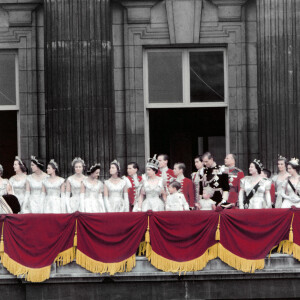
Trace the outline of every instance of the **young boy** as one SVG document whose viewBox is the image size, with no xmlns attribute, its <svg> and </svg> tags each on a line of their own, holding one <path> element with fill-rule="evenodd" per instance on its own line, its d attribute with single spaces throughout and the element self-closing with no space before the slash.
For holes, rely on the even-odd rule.
<svg viewBox="0 0 300 300">
<path fill-rule="evenodd" d="M 174 181 L 169 185 L 168 189 L 170 194 L 167 198 L 165 207 L 166 211 L 178 211 L 189 210 L 189 206 L 183 194 L 178 192 L 178 191 L 181 187 L 181 185 L 179 182 L 175 181 Z"/>
<path fill-rule="evenodd" d="M 201 210 L 215 210 L 216 208 L 216 202 L 211 199 L 211 196 L 212 198 L 214 194 L 214 190 L 210 187 L 205 187 L 203 190 L 203 196 L 196 205 L 197 208 Z"/>
</svg>

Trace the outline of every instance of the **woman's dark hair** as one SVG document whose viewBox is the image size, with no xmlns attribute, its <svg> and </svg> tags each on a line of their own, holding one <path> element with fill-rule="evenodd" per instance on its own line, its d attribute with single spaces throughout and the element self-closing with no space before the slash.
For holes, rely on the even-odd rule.
<svg viewBox="0 0 300 300">
<path fill-rule="evenodd" d="M 39 159 L 35 157 L 36 158 L 32 158 L 31 161 L 33 163 L 41 170 L 43 171 L 44 165 Z"/>
<path fill-rule="evenodd" d="M 118 165 L 115 163 L 113 162 L 109 165 L 112 166 L 110 165 L 115 165 L 117 169 L 117 173 L 118 177 L 121 177 L 121 174 L 120 169 Z"/>
<path fill-rule="evenodd" d="M 17 161 L 19 165 L 22 172 L 25 173 L 25 172 L 28 173 L 28 170 L 24 162 L 23 161 L 23 165 L 18 159 L 14 160 Z"/>
<path fill-rule="evenodd" d="M 158 173 L 158 169 L 150 167 L 150 169 L 152 169 L 155 173 L 156 175 Z"/>
<path fill-rule="evenodd" d="M 101 167 L 100 164 L 96 164 L 96 165 L 89 167 L 91 168 L 87 171 L 87 175 L 90 175 L 94 173 L 95 171 L 99 169 L 100 171 Z"/>
<path fill-rule="evenodd" d="M 4 195 L 2 196 L 3 198 L 7 203 L 10 207 L 14 214 L 18 214 L 20 212 L 21 208 L 17 197 L 13 195 L 7 194 L 9 195 Z"/>
<path fill-rule="evenodd" d="M 59 171 L 57 167 L 55 166 L 56 165 L 51 162 L 49 162 L 48 165 L 49 165 L 55 170 L 55 174 L 58 175 L 59 175 Z"/>
<path fill-rule="evenodd" d="M 290 162 L 289 163 L 288 161 L 287 166 L 291 166 L 293 169 L 297 171 L 298 174 L 300 169 L 300 168 L 299 164 L 298 166 L 293 164 Z"/>
<path fill-rule="evenodd" d="M 261 171 L 262 171 L 260 167 L 257 163 L 253 162 L 252 163 L 255 167 L 259 175 L 260 173 L 261 175 Z"/>
</svg>

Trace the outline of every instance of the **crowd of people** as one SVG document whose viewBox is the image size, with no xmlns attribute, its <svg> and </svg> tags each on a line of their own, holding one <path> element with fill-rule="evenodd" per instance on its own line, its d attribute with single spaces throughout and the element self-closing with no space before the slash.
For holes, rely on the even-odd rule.
<svg viewBox="0 0 300 300">
<path fill-rule="evenodd" d="M 191 174 L 191 179 L 184 176 L 186 168 L 185 164 L 181 162 L 175 163 L 172 170 L 168 166 L 169 157 L 165 153 L 148 159 L 146 166 L 146 173 L 141 176 L 139 174 L 139 166 L 135 161 L 127 164 L 127 176 L 121 177 L 120 163 L 116 159 L 110 163 L 110 178 L 103 183 L 99 180 L 101 165 L 97 163 L 88 168 L 85 175 L 85 162 L 79 156 L 72 161 L 73 175 L 65 179 L 58 176 L 59 172 L 58 164 L 52 159 L 47 165 L 47 173 L 44 172 L 44 164 L 36 156 L 31 156 L 31 168 L 32 174 L 28 175 L 28 171 L 25 164 L 19 157 L 15 157 L 13 167 L 16 174 L 9 179 L 3 179 L 3 168 L 0 164 L 0 213 L 72 213 L 76 211 L 93 213 L 116 212 L 160 211 L 205 210 L 214 210 L 218 207 L 225 209 L 237 208 L 241 209 L 288 208 L 293 206 L 300 207 L 300 192 L 299 159 L 293 158 L 289 160 L 282 156 L 278 156 L 278 173 L 271 178 L 271 172 L 263 167 L 262 163 L 255 159 L 249 165 L 249 176 L 244 176 L 244 172 L 235 166 L 236 158 L 234 154 L 229 154 L 225 157 L 224 165 L 217 165 L 210 151 L 195 157 L 194 161 L 197 171 Z"/>
</svg>

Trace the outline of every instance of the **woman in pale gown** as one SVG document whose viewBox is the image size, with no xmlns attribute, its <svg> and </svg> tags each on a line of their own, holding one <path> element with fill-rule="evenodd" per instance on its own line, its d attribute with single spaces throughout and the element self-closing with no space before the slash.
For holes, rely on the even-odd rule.
<svg viewBox="0 0 300 300">
<path fill-rule="evenodd" d="M 300 181 L 299 170 L 300 168 L 299 163 L 299 159 L 294 158 L 288 162 L 287 167 L 288 171 L 290 175 L 284 182 L 282 186 L 281 197 L 282 195 L 283 200 L 281 208 L 289 208 L 293 206 L 300 208 Z"/>
<path fill-rule="evenodd" d="M 43 213 L 44 209 L 43 204 L 44 206 L 44 202 L 42 200 L 42 184 L 44 179 L 48 176 L 47 174 L 43 172 L 44 165 L 39 159 L 34 156 L 31 156 L 31 166 L 32 174 L 27 176 L 26 188 L 26 192 L 24 206 L 24 213 Z"/>
<path fill-rule="evenodd" d="M 271 208 L 272 204 L 271 203 L 271 197 L 270 193 L 271 185 L 271 181 L 265 178 L 262 178 L 260 174 L 263 168 L 263 166 L 259 160 L 254 159 L 249 168 L 249 172 L 251 176 L 247 176 L 241 179 L 240 183 L 239 202 L 239 208 L 242 209 L 246 208 L 253 209 Z M 244 202 L 244 195 L 247 200 Z"/>
<path fill-rule="evenodd" d="M 4 170 L 2 165 L 0 165 L 0 196 L 7 195 L 7 194 L 11 194 L 11 187 L 9 183 L 9 180 L 4 178 L 2 178 Z"/>
<path fill-rule="evenodd" d="M 16 174 L 9 179 L 9 181 L 11 188 L 11 193 L 17 197 L 21 208 L 20 214 L 24 212 L 24 208 L 23 206 L 25 198 L 26 191 L 27 173 L 27 168 L 25 164 L 20 158 L 16 156 L 14 162 L 13 167 Z"/>
<path fill-rule="evenodd" d="M 80 197 L 81 187 L 82 181 L 87 178 L 86 177 L 83 173 L 84 172 L 85 164 L 83 160 L 79 157 L 76 157 L 72 162 L 73 175 L 69 177 L 68 178 L 66 182 L 66 209 L 68 213 L 72 213 L 80 210 Z"/>
<path fill-rule="evenodd" d="M 276 197 L 275 208 L 281 208 L 282 204 L 282 198 L 281 194 L 282 190 L 282 186 L 286 179 L 288 178 L 289 174 L 287 171 L 287 159 L 284 157 L 280 155 L 278 158 L 278 163 L 277 161 L 278 169 L 278 174 L 274 175 L 272 179 L 273 184 L 274 182 L 275 188 L 275 193 Z"/>
<path fill-rule="evenodd" d="M 65 200 L 64 202 L 65 192 L 65 182 L 64 178 L 58 176 L 58 165 L 52 158 L 48 164 L 47 169 L 47 173 L 49 176 L 44 179 L 42 187 L 42 199 L 45 199 L 44 209 L 44 213 L 64 213 L 64 208 Z"/>
<path fill-rule="evenodd" d="M 103 191 L 103 183 L 98 179 L 100 175 L 100 164 L 96 164 L 87 171 L 88 177 L 83 180 L 81 184 L 80 203 L 80 211 L 90 213 L 98 213 L 105 212 L 105 210 L 102 193 Z"/>
<path fill-rule="evenodd" d="M 129 212 L 129 207 L 128 188 L 125 180 L 120 177 L 120 165 L 118 161 L 114 160 L 110 165 L 110 173 L 111 177 L 104 182 L 104 200 L 107 212 Z"/>
<path fill-rule="evenodd" d="M 156 176 L 158 170 L 159 164 L 157 158 L 156 160 L 156 154 L 153 158 L 149 158 L 146 165 L 146 170 L 147 176 L 143 175 L 143 179 L 141 187 L 140 195 L 138 203 L 135 206 L 134 211 L 141 211 L 145 212 L 149 210 L 156 211 L 164 211 L 165 207 L 166 195 L 164 191 L 163 178 Z"/>
</svg>

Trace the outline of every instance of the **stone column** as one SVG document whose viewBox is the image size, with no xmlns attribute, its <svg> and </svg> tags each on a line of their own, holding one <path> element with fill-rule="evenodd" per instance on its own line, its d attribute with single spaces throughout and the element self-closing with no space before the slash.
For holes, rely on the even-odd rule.
<svg viewBox="0 0 300 300">
<path fill-rule="evenodd" d="M 114 160 L 114 110 L 112 96 L 111 38 L 110 0 L 80 0 L 76 1 L 58 0 L 45 0 L 45 40 L 46 46 L 45 59 L 46 81 L 46 110 L 47 142 L 47 159 L 53 158 L 59 163 L 63 176 L 71 173 L 71 161 L 76 156 L 82 157 L 88 165 L 100 162 L 102 166 L 101 176 L 107 176 L 110 161 Z"/>
<path fill-rule="evenodd" d="M 258 42 L 258 101 L 259 123 L 259 151 L 263 162 L 267 167 L 276 171 L 277 155 L 280 154 L 289 158 L 294 156 L 299 157 L 300 153 L 300 86 L 299 82 L 300 78 L 300 57 L 299 53 L 300 41 L 299 37 L 300 33 L 300 2 L 297 0 L 289 0 L 285 1 L 277 0 L 263 1 L 257 0 L 257 16 L 258 24 L 257 28 Z"/>
</svg>

